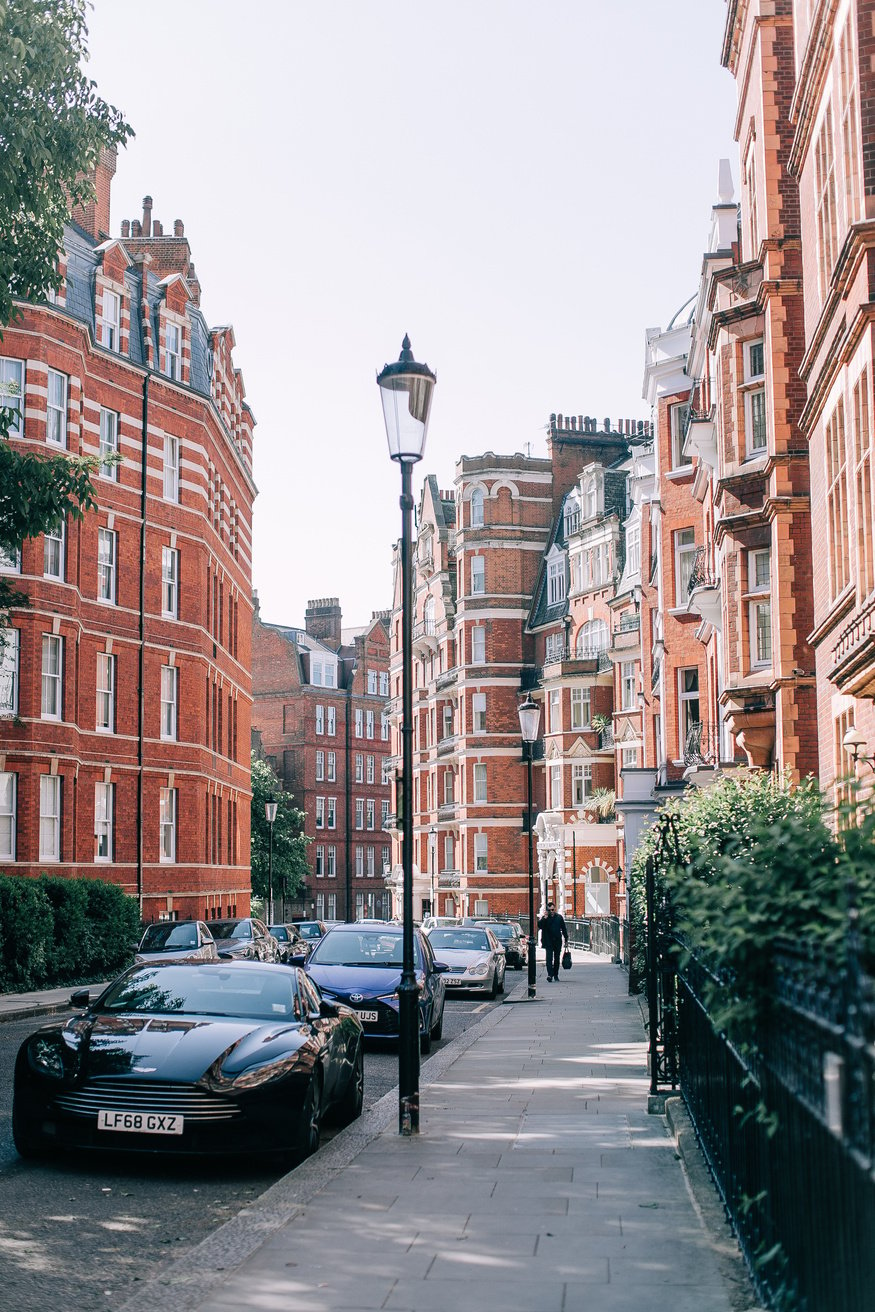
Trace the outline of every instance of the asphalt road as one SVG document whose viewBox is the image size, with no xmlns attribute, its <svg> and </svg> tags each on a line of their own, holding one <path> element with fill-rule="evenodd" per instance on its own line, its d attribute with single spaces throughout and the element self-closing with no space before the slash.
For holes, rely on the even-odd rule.
<svg viewBox="0 0 875 1312">
<path fill-rule="evenodd" d="M 11 1136 L 12 1075 L 15 1055 L 22 1040 L 40 1026 L 36 1020 L 0 1024 L 0 1311 L 45 1312 L 46 1308 L 84 1312 L 116 1308 L 135 1292 L 137 1281 L 153 1277 L 164 1264 L 179 1257 L 271 1185 L 282 1172 L 266 1163 L 186 1163 L 130 1156 L 64 1155 L 52 1164 L 25 1162 L 16 1155 Z M 397 1083 L 397 1051 L 388 1047 L 378 1050 L 366 1049 L 366 1106 L 376 1101 Z M 496 1004 L 488 1000 L 455 998 L 447 1002 L 442 1038 L 431 1050 L 436 1052 Z"/>
</svg>

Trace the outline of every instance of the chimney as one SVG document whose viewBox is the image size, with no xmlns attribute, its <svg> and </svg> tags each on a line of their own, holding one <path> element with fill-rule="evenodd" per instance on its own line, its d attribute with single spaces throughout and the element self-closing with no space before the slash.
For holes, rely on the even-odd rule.
<svg viewBox="0 0 875 1312">
<path fill-rule="evenodd" d="M 310 601 L 305 612 L 305 630 L 310 636 L 319 640 L 336 651 L 341 645 L 341 634 L 342 614 L 338 597 L 330 597 Z"/>
<path fill-rule="evenodd" d="M 131 223 L 131 236 L 134 238 L 139 238 L 142 234 L 142 226 L 139 220 L 133 220 Z"/>
<path fill-rule="evenodd" d="M 163 226 L 161 222 L 155 220 L 153 224 L 153 236 L 158 237 L 163 236 Z"/>
<path fill-rule="evenodd" d="M 153 199 L 148 195 L 143 198 L 142 236 L 148 238 L 152 235 L 151 226 L 151 219 Z"/>
<path fill-rule="evenodd" d="M 82 206 L 77 206 L 72 213 L 73 220 L 83 228 L 95 239 L 107 238 L 110 234 L 110 192 L 112 179 L 116 170 L 117 157 L 115 148 L 108 148 L 101 151 L 92 179 L 95 193 L 94 198 Z"/>
<path fill-rule="evenodd" d="M 175 219 L 173 226 L 173 233 L 174 237 L 180 238 L 184 236 L 184 227 L 182 219 Z"/>
<path fill-rule="evenodd" d="M 130 220 L 123 220 L 121 226 L 121 235 L 123 239 L 130 237 Z"/>
</svg>

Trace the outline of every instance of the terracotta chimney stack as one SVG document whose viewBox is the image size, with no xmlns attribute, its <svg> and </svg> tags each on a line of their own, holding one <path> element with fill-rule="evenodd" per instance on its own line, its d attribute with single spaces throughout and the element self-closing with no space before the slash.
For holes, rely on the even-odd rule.
<svg viewBox="0 0 875 1312">
<path fill-rule="evenodd" d="M 147 195 L 143 199 L 142 235 L 147 238 L 152 235 L 151 226 L 151 217 L 153 200 L 151 196 Z"/>
</svg>

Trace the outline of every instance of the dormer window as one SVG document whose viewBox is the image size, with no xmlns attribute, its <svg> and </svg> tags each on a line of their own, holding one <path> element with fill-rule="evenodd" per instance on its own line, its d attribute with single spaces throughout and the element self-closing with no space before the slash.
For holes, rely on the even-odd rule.
<svg viewBox="0 0 875 1312">
<path fill-rule="evenodd" d="M 596 480 L 593 478 L 587 481 L 584 491 L 584 514 L 586 519 L 590 519 L 595 518 L 598 512 L 598 492 Z"/>
<path fill-rule="evenodd" d="M 165 371 L 168 378 L 175 381 L 181 380 L 181 331 L 179 325 L 167 321 L 165 328 Z"/>
<path fill-rule="evenodd" d="M 564 553 L 560 553 L 548 562 L 548 576 L 547 580 L 548 596 L 548 604 L 552 605 L 564 601 L 566 594 L 566 563 Z"/>
<path fill-rule="evenodd" d="M 570 497 L 566 503 L 564 513 L 564 536 L 567 538 L 579 530 L 581 519 L 579 502 L 576 497 Z"/>
<path fill-rule="evenodd" d="M 315 686 L 336 687 L 336 663 L 331 659 L 311 655 L 311 684 Z"/>
<path fill-rule="evenodd" d="M 484 495 L 483 490 L 479 488 L 475 488 L 471 493 L 470 502 L 470 528 L 477 528 L 483 527 L 484 523 Z"/>
<path fill-rule="evenodd" d="M 121 297 L 116 293 L 104 288 L 102 295 L 102 311 L 99 327 L 100 345 L 117 352 L 120 348 Z"/>
</svg>

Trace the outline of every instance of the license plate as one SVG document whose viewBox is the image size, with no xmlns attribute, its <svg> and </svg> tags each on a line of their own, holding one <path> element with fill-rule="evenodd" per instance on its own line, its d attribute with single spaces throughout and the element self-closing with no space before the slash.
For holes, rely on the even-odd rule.
<svg viewBox="0 0 875 1312">
<path fill-rule="evenodd" d="M 447 976 L 445 980 L 447 986 L 460 986 L 463 982 L 462 978 L 451 976 Z"/>
<path fill-rule="evenodd" d="M 375 1023 L 378 1021 L 379 1015 L 377 1010 L 359 1010 L 357 1014 L 362 1023 Z"/>
<path fill-rule="evenodd" d="M 119 1132 L 127 1132 L 182 1135 L 183 1131 L 184 1118 L 181 1114 L 139 1113 L 114 1110 L 98 1110 L 97 1129 Z"/>
</svg>

